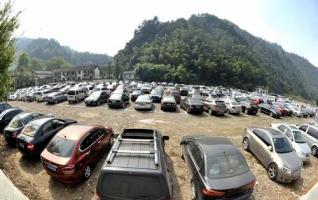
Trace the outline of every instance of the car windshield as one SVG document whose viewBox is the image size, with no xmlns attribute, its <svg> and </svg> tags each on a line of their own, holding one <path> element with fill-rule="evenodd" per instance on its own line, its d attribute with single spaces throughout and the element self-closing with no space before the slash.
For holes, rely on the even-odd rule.
<svg viewBox="0 0 318 200">
<path fill-rule="evenodd" d="M 100 91 L 96 91 L 94 92 L 89 96 L 92 98 L 98 98 L 100 96 L 101 92 Z"/>
<path fill-rule="evenodd" d="M 18 116 L 14 118 L 13 117 L 13 121 L 12 119 L 10 123 L 8 126 L 12 128 L 18 128 L 23 126 L 23 119 Z"/>
<path fill-rule="evenodd" d="M 290 143 L 287 138 L 283 137 L 278 137 L 280 138 L 273 138 L 273 142 L 275 150 L 278 153 L 288 153 L 293 151 L 292 147 L 291 147 Z"/>
<path fill-rule="evenodd" d="M 207 174 L 209 178 L 222 178 L 226 177 L 235 176 L 246 172 L 249 170 L 247 165 L 242 155 L 238 154 L 233 154 L 229 155 L 225 154 L 221 156 L 208 157 L 207 160 Z"/>
<path fill-rule="evenodd" d="M 22 132 L 23 134 L 28 136 L 33 137 L 39 128 L 39 127 L 32 124 L 28 124 L 24 129 Z"/>
<path fill-rule="evenodd" d="M 139 96 L 137 100 L 138 101 L 143 101 L 147 102 L 150 101 L 150 97 L 148 96 L 147 96 L 141 95 L 143 96 Z"/>
<path fill-rule="evenodd" d="M 162 199 L 166 196 L 165 193 L 165 187 L 161 183 L 159 176 L 151 176 L 135 175 L 127 173 L 128 174 L 113 174 L 107 173 L 102 180 L 102 187 L 101 191 L 103 195 L 107 200 L 107 198 L 112 199 Z"/>
<path fill-rule="evenodd" d="M 111 95 L 110 99 L 117 99 L 115 100 L 120 99 L 122 98 L 122 93 L 115 93 Z"/>
<path fill-rule="evenodd" d="M 141 91 L 137 90 L 139 91 L 133 91 L 133 93 L 131 94 L 136 95 L 140 95 L 141 93 Z"/>
<path fill-rule="evenodd" d="M 299 130 L 293 130 L 293 132 L 294 138 L 296 143 L 306 143 L 305 139 L 304 138 L 304 137 Z"/>
<path fill-rule="evenodd" d="M 75 95 L 75 91 L 68 91 L 68 95 Z"/>
<path fill-rule="evenodd" d="M 71 156 L 72 153 L 75 146 L 75 141 L 67 139 L 57 136 L 56 135 L 48 145 L 47 147 L 47 151 L 55 155 L 66 158 Z"/>
<path fill-rule="evenodd" d="M 199 99 L 193 98 L 189 98 L 189 101 L 193 104 L 201 104 L 201 100 Z"/>
</svg>

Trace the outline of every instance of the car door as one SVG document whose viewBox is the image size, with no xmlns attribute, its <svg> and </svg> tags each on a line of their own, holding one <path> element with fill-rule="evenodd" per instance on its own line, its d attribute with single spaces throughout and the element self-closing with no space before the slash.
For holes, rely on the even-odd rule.
<svg viewBox="0 0 318 200">
<path fill-rule="evenodd" d="M 96 145 L 94 145 L 97 139 L 97 132 L 95 128 L 94 130 L 90 131 L 84 138 L 80 144 L 79 155 L 81 156 L 79 156 L 77 161 L 79 165 L 84 167 L 90 163 L 94 163 L 99 153 L 96 148 Z"/>
<path fill-rule="evenodd" d="M 258 151 L 260 161 L 264 164 L 263 165 L 267 167 L 271 160 L 271 155 L 273 154 L 273 150 L 272 151 L 268 148 L 271 146 L 272 146 L 272 150 L 274 147 L 271 139 L 267 134 L 264 134 L 260 136 L 262 141 L 258 149 L 259 153 Z"/>
<path fill-rule="evenodd" d="M 309 127 L 307 131 L 307 134 L 306 134 L 308 138 L 309 142 L 309 145 L 312 146 L 315 144 L 318 144 L 318 131 L 312 127 Z"/>
<path fill-rule="evenodd" d="M 308 127 L 309 129 L 308 125 L 303 125 L 298 128 L 302 131 L 301 132 L 309 146 L 312 146 L 312 143 L 308 134 L 307 133 Z"/>
<path fill-rule="evenodd" d="M 42 126 L 40 131 L 35 139 L 36 142 L 35 142 L 38 147 L 38 149 L 43 150 L 52 138 L 54 136 L 53 133 L 54 130 L 52 120 L 45 122 Z"/>
</svg>

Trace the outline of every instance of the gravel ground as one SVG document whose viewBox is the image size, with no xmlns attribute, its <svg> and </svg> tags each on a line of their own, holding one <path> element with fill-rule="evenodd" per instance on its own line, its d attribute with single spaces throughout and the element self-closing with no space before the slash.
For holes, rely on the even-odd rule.
<svg viewBox="0 0 318 200">
<path fill-rule="evenodd" d="M 302 174 L 302 178 L 296 182 L 289 184 L 282 184 L 271 181 L 267 176 L 265 168 L 249 153 L 244 151 L 241 147 L 241 136 L 245 128 L 253 126 L 269 127 L 271 122 L 287 122 L 297 124 L 310 121 L 312 119 L 300 119 L 293 117 L 289 117 L 281 119 L 275 119 L 262 114 L 255 116 L 250 116 L 243 114 L 238 116 L 228 115 L 221 117 L 213 116 L 209 116 L 205 113 L 199 116 L 188 114 L 182 110 L 179 110 L 175 113 L 167 113 L 160 111 L 158 103 L 153 112 L 138 112 L 134 110 L 133 105 L 129 105 L 126 109 L 109 109 L 105 104 L 98 107 L 85 107 L 85 103 L 74 104 L 70 105 L 66 102 L 51 106 L 44 103 L 39 103 L 11 102 L 12 105 L 17 106 L 24 110 L 51 113 L 58 117 L 72 119 L 74 119 L 84 124 L 99 124 L 112 127 L 116 133 L 120 133 L 124 128 L 154 128 L 159 130 L 166 135 L 170 135 L 170 139 L 166 144 L 166 149 L 171 172 L 174 183 L 174 195 L 176 200 L 190 200 L 190 190 L 189 177 L 186 166 L 180 157 L 180 151 L 179 144 L 182 136 L 192 134 L 204 134 L 214 136 L 222 136 L 230 138 L 235 145 L 239 148 L 245 157 L 251 169 L 257 178 L 257 182 L 252 199 L 269 200 L 288 200 L 297 199 L 311 188 L 318 180 L 318 176 L 315 175 L 318 169 L 318 162 L 317 158 L 311 157 L 311 162 L 303 167 Z M 99 171 L 106 157 L 106 154 L 95 168 L 92 177 L 86 182 L 74 185 L 69 185 L 60 183 L 50 178 L 43 169 L 40 160 L 32 160 L 22 157 L 18 150 L 5 145 L 1 133 L 0 138 L 0 168 L 3 168 L 16 186 L 20 189 L 31 199 L 94 199 L 95 188 Z"/>
</svg>

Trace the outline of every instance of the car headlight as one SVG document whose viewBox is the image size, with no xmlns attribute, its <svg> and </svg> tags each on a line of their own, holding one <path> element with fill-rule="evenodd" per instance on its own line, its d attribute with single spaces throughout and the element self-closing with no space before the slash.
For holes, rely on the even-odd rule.
<svg viewBox="0 0 318 200">
<path fill-rule="evenodd" d="M 284 166 L 283 167 L 283 172 L 289 174 L 291 174 L 291 171 L 288 167 Z"/>
</svg>

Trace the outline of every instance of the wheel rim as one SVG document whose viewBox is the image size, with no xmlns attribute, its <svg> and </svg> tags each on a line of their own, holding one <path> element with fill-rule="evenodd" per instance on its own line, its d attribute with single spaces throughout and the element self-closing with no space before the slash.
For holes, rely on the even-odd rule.
<svg viewBox="0 0 318 200">
<path fill-rule="evenodd" d="M 246 150 L 248 147 L 248 139 L 246 138 L 244 138 L 243 143 L 243 148 Z"/>
<path fill-rule="evenodd" d="M 191 199 L 194 200 L 196 199 L 195 187 L 193 181 L 191 183 Z"/>
<path fill-rule="evenodd" d="M 91 169 L 88 165 L 84 170 L 84 174 L 85 178 L 89 178 L 91 174 Z"/>
<path fill-rule="evenodd" d="M 270 165 L 268 172 L 269 177 L 273 179 L 276 175 L 276 167 L 274 165 Z"/>
<path fill-rule="evenodd" d="M 318 148 L 314 147 L 312 149 L 312 153 L 311 151 L 312 155 L 316 155 L 317 153 L 317 149 Z"/>
</svg>

